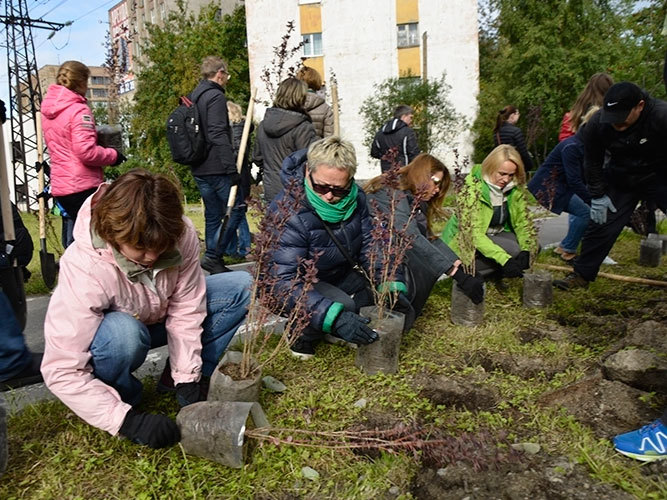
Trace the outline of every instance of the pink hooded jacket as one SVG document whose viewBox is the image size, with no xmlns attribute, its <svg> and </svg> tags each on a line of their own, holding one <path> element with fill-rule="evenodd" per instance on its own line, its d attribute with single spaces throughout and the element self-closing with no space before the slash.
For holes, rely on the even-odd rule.
<svg viewBox="0 0 667 500">
<path fill-rule="evenodd" d="M 54 84 L 49 86 L 41 106 L 43 132 L 50 156 L 52 195 L 63 196 L 80 192 L 96 187 L 103 182 L 103 167 L 114 164 L 118 154 L 114 149 L 98 146 L 94 118 L 85 98 L 79 94 L 63 86 Z"/>
<path fill-rule="evenodd" d="M 59 283 L 51 298 L 45 320 L 45 350 L 41 370 L 47 387 L 83 420 L 114 435 L 118 432 L 131 406 L 123 402 L 116 390 L 92 375 L 90 346 L 106 310 L 126 312 L 147 325 L 165 321 L 172 374 L 175 384 L 199 380 L 201 370 L 201 344 L 202 324 L 206 316 L 205 279 L 199 264 L 200 243 L 192 222 L 184 217 L 186 228 L 176 247 L 182 259 L 181 264 L 154 271 L 154 290 L 139 281 L 132 282 L 118 265 L 109 244 L 100 249 L 99 236 L 94 244 L 91 234 L 91 208 L 109 186 L 103 183 L 94 195 L 88 198 L 80 209 L 74 230 L 75 242 L 69 246 L 60 261 Z"/>
</svg>

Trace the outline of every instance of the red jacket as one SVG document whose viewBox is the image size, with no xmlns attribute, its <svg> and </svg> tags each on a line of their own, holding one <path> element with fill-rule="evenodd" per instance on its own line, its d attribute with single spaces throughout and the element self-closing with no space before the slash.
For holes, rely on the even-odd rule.
<svg viewBox="0 0 667 500">
<path fill-rule="evenodd" d="M 558 138 L 559 142 L 571 136 L 575 135 L 571 127 L 570 122 L 570 112 L 566 112 L 563 117 L 559 134 Z"/>
<path fill-rule="evenodd" d="M 98 146 L 94 117 L 84 97 L 62 85 L 50 85 L 41 106 L 43 133 L 50 155 L 51 177 L 51 191 L 54 196 L 63 196 L 81 192 L 96 187 L 103 182 L 103 167 L 114 164 L 118 154 L 114 149 Z"/>
</svg>

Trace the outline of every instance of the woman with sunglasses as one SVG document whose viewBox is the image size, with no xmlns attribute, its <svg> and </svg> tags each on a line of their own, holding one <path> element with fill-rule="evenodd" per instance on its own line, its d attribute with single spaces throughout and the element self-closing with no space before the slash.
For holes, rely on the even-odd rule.
<svg viewBox="0 0 667 500">
<path fill-rule="evenodd" d="M 525 172 L 521 156 L 515 148 L 509 145 L 503 144 L 495 148 L 484 160 L 480 166 L 476 165 L 466 177 L 466 195 L 475 198 L 469 201 L 473 211 L 471 215 L 472 227 L 468 228 L 476 248 L 475 271 L 487 279 L 494 277 L 502 287 L 501 278 L 519 277 L 523 276 L 523 270 L 529 267 L 529 252 L 536 244 L 532 222 L 529 217 L 526 204 Z M 456 216 L 451 216 L 440 238 L 457 253 L 458 249 L 456 237 L 459 231 L 459 224 Z"/>
<path fill-rule="evenodd" d="M 353 344 L 368 344 L 377 340 L 377 333 L 367 326 L 368 320 L 357 314 L 360 308 L 372 304 L 372 297 L 365 278 L 355 268 L 360 265 L 367 273 L 371 272 L 368 256 L 371 244 L 372 220 L 367 208 L 365 195 L 354 182 L 357 165 L 356 154 L 352 144 L 335 136 L 329 136 L 310 145 L 308 151 L 300 150 L 286 158 L 281 173 L 285 188 L 271 204 L 269 211 L 286 210 L 295 203 L 299 206 L 289 217 L 284 228 L 276 228 L 280 233 L 278 247 L 272 254 L 274 275 L 279 279 L 278 290 L 286 295 L 289 302 L 300 295 L 302 287 L 293 280 L 299 276 L 299 264 L 302 259 L 316 259 L 318 281 L 307 295 L 307 311 L 310 315 L 309 323 L 302 335 L 291 348 L 293 355 L 301 359 L 313 358 L 316 344 L 325 339 L 334 342 L 346 341 Z M 402 275 L 396 279 L 402 282 Z"/>
<path fill-rule="evenodd" d="M 442 162 L 430 154 L 422 153 L 406 166 L 398 169 L 398 176 L 390 171 L 372 179 L 363 187 L 368 196 L 369 208 L 372 215 L 376 210 L 386 213 L 393 209 L 396 227 L 413 237 L 412 247 L 408 250 L 406 262 L 411 282 L 409 297 L 415 317 L 419 315 L 436 281 L 444 274 L 451 276 L 475 303 L 479 303 L 483 298 L 483 281 L 465 273 L 461 267 L 461 262 L 456 254 L 441 240 L 434 235 L 432 225 L 436 218 L 442 217 L 442 205 L 450 184 L 450 174 Z"/>
</svg>

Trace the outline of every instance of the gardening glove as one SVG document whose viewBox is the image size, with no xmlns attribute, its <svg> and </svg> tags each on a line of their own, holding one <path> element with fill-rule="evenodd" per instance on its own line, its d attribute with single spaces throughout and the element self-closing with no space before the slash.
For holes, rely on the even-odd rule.
<svg viewBox="0 0 667 500">
<path fill-rule="evenodd" d="M 188 383 L 180 383 L 175 386 L 177 400 L 180 406 L 184 407 L 197 402 L 201 400 L 200 393 L 200 384 L 196 382 L 190 382 Z"/>
<path fill-rule="evenodd" d="M 523 270 L 516 256 L 511 258 L 505 263 L 502 268 L 502 273 L 503 277 L 511 278 L 518 277 L 523 277 Z"/>
<path fill-rule="evenodd" d="M 603 195 L 602 197 L 593 199 L 591 201 L 591 206 L 590 217 L 594 222 L 598 224 L 602 224 L 606 223 L 607 217 L 607 210 L 615 213 L 617 210 L 613 204 L 611 200 L 608 195 Z"/>
<path fill-rule="evenodd" d="M 171 419 L 165 416 L 161 415 L 141 413 L 130 408 L 120 428 L 119 433 L 135 443 L 148 446 L 155 449 L 167 447 L 174 445 L 180 440 L 180 432 L 176 423 Z"/>
<path fill-rule="evenodd" d="M 348 342 L 360 345 L 366 345 L 378 340 L 378 334 L 366 325 L 370 322 L 370 319 L 362 317 L 355 313 L 348 311 L 342 311 L 333 324 L 333 333 L 340 337 Z"/>
<path fill-rule="evenodd" d="M 127 159 L 121 152 L 117 152 L 117 157 L 115 161 L 111 166 L 117 166 L 126 161 Z"/>
<path fill-rule="evenodd" d="M 529 252 L 524 250 L 519 253 L 515 258 L 517 262 L 518 262 L 522 270 L 523 269 L 528 269 L 530 266 L 530 254 Z"/>
<path fill-rule="evenodd" d="M 474 304 L 479 304 L 483 301 L 484 295 L 483 280 L 466 273 L 459 267 L 455 274 L 451 277 L 457 282 L 457 286 L 469 297 Z"/>
</svg>

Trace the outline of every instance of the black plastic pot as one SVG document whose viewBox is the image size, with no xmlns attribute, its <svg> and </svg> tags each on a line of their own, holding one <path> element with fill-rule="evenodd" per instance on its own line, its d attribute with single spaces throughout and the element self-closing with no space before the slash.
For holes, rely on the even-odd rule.
<svg viewBox="0 0 667 500">
<path fill-rule="evenodd" d="M 243 354 L 238 351 L 227 351 L 218 364 L 211 377 L 207 401 L 257 402 L 259 399 L 259 395 L 261 387 L 261 370 L 257 368 L 257 363 L 253 361 L 252 364 L 253 370 L 250 377 L 242 380 L 236 380 L 226 374 L 223 370 L 226 365 L 240 365 Z"/>
</svg>

